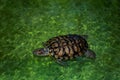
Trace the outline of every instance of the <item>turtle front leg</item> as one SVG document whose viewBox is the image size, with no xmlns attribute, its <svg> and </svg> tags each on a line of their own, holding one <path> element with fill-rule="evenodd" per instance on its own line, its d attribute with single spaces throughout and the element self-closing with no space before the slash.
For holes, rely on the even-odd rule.
<svg viewBox="0 0 120 80">
<path fill-rule="evenodd" d="M 68 66 L 67 62 L 64 61 L 60 59 L 56 59 L 56 62 L 61 65 L 64 66 Z"/>
</svg>

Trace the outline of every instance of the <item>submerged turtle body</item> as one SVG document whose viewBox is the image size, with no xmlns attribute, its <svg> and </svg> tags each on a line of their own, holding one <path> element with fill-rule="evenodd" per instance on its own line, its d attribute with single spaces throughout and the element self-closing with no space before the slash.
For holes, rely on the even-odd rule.
<svg viewBox="0 0 120 80">
<path fill-rule="evenodd" d="M 87 36 L 83 35 L 69 34 L 70 35 L 65 35 L 54 37 L 48 40 L 44 45 L 45 48 L 42 48 L 36 49 L 33 53 L 38 56 L 45 56 L 49 55 L 53 57 L 58 61 L 56 62 L 62 62 L 64 60 L 72 59 L 79 56 L 83 56 L 85 55 L 87 57 L 91 58 L 95 58 L 95 53 L 91 50 L 88 48 L 88 44 L 85 38 Z"/>
</svg>

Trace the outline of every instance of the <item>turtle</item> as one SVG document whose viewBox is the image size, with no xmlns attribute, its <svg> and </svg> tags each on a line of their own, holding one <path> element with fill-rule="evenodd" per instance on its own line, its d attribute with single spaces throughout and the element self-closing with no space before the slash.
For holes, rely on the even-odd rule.
<svg viewBox="0 0 120 80">
<path fill-rule="evenodd" d="M 66 64 L 64 63 L 66 60 L 70 60 L 76 58 L 76 57 L 80 57 L 84 56 L 88 58 L 95 59 L 96 57 L 96 56 L 95 52 L 90 49 L 86 40 L 86 38 L 89 36 L 85 35 L 72 34 L 69 34 L 65 35 L 61 35 L 54 37 L 53 37 L 48 40 L 43 44 L 44 48 L 38 48 L 33 51 L 33 54 L 37 56 L 50 56 L 56 60 L 56 62 L 57 62 L 62 65 Z"/>
</svg>

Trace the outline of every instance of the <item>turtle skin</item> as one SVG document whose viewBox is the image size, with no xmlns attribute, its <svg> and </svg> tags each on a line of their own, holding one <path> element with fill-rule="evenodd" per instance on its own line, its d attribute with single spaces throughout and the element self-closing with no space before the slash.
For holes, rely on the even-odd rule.
<svg viewBox="0 0 120 80">
<path fill-rule="evenodd" d="M 84 55 L 87 51 L 89 49 L 88 44 L 85 38 L 86 37 L 82 35 L 70 34 L 68 35 L 63 35 L 55 37 L 54 37 L 50 39 L 44 43 L 44 48 L 35 50 L 34 53 L 35 55 L 36 53 L 36 51 L 42 51 L 39 53 L 43 53 L 41 54 L 37 54 L 40 55 L 44 54 L 52 56 L 58 63 L 63 64 L 63 61 L 72 59 L 80 56 L 84 56 Z M 89 56 L 91 56 L 90 53 Z"/>
</svg>

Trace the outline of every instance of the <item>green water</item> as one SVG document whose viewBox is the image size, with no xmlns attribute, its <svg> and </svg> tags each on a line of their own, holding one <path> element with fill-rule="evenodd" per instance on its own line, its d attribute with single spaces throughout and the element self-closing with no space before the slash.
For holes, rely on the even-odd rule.
<svg viewBox="0 0 120 80">
<path fill-rule="evenodd" d="M 0 0 L 0 80 L 120 80 L 120 4 L 119 0 Z M 53 60 L 49 57 L 34 57 L 31 52 L 36 48 L 43 47 L 41 42 L 44 42 L 50 38 L 56 36 L 65 34 L 86 34 L 89 36 L 88 41 L 90 48 L 95 51 L 97 57 L 95 61 L 90 60 L 85 58 L 81 58 L 75 61 L 68 61 L 69 66 L 65 67 L 58 64 Z"/>
</svg>

